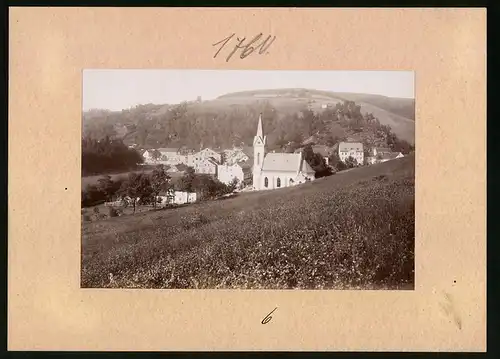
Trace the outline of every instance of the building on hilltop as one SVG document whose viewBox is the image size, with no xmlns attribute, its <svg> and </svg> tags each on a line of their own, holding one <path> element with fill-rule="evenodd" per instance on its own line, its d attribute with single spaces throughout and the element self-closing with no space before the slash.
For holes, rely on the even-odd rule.
<svg viewBox="0 0 500 359">
<path fill-rule="evenodd" d="M 266 153 L 265 149 L 267 137 L 263 135 L 262 120 L 261 114 L 259 117 L 257 132 L 253 142 L 254 155 L 253 160 L 253 187 L 257 190 L 262 190 L 279 188 L 293 186 L 307 181 L 314 180 L 315 172 L 303 158 L 302 153 Z"/>
<path fill-rule="evenodd" d="M 358 142 L 340 142 L 338 147 L 338 151 L 340 160 L 344 162 L 351 156 L 360 166 L 364 163 L 364 151 L 363 144 Z"/>
</svg>

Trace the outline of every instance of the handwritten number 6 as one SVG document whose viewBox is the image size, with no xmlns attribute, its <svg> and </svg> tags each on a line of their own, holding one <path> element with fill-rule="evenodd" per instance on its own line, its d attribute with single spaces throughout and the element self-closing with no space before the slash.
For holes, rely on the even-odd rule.
<svg viewBox="0 0 500 359">
<path fill-rule="evenodd" d="M 264 318 L 261 323 L 262 324 L 267 324 L 270 320 L 271 322 L 272 317 L 271 315 L 277 308 L 277 307 L 274 309 L 268 314 Z"/>
<path fill-rule="evenodd" d="M 250 55 L 250 54 L 254 52 L 255 48 L 251 46 L 247 46 L 242 52 L 240 55 L 240 59 L 243 59 Z"/>
</svg>

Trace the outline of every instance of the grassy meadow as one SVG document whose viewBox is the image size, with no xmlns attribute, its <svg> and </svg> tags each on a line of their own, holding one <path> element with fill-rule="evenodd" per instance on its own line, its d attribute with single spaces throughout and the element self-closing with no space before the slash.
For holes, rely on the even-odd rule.
<svg viewBox="0 0 500 359">
<path fill-rule="evenodd" d="M 414 211 L 414 155 L 384 163 L 355 169 L 294 187 L 268 191 L 242 193 L 234 198 L 198 203 L 178 208 L 152 211 L 82 224 L 82 269 L 81 286 L 87 288 L 177 288 L 310 289 L 413 289 L 414 275 L 415 216 Z"/>
</svg>

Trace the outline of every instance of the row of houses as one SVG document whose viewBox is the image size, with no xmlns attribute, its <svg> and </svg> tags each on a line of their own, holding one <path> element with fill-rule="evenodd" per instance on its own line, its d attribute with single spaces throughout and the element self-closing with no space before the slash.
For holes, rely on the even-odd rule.
<svg viewBox="0 0 500 359">
<path fill-rule="evenodd" d="M 365 157 L 364 144 L 359 142 L 340 142 L 337 149 L 340 160 L 344 162 L 350 157 L 354 159 L 358 165 L 367 164 L 372 164 L 384 162 L 394 159 L 404 157 L 404 155 L 400 152 L 394 152 L 392 149 L 384 147 L 373 147 L 370 151 L 370 156 Z M 323 145 L 312 145 L 313 152 L 314 152 L 322 155 L 327 165 L 329 165 L 329 157 L 335 152 L 335 148 Z M 301 152 L 302 148 L 295 150 L 295 154 Z"/>
<path fill-rule="evenodd" d="M 238 148 L 224 150 L 220 153 L 210 148 L 206 148 L 197 152 L 193 150 L 172 148 L 159 148 L 142 151 L 142 155 L 146 164 L 162 164 L 167 166 L 167 171 L 174 173 L 184 172 L 188 167 L 192 167 L 196 173 L 212 175 L 222 182 L 228 184 L 232 182 L 236 177 L 240 184 L 251 176 L 252 164 L 248 149 Z"/>
<path fill-rule="evenodd" d="M 364 148 L 363 144 L 358 142 L 341 142 L 338 149 L 339 157 L 344 163 L 349 157 L 354 159 L 359 165 L 365 164 Z M 372 164 L 385 162 L 394 159 L 404 157 L 404 155 L 400 152 L 395 152 L 391 149 L 386 147 L 373 147 L 370 152 L 370 156 L 367 156 L 366 160 L 366 164 Z"/>
<path fill-rule="evenodd" d="M 174 171 L 182 171 L 186 169 L 183 167 L 193 167 L 196 173 L 200 173 L 216 175 L 217 167 L 221 162 L 221 155 L 212 149 L 206 148 L 196 153 L 194 150 L 173 148 L 159 148 L 142 151 L 142 155 L 146 164 L 162 164 L 168 166 Z"/>
<path fill-rule="evenodd" d="M 148 164 L 163 164 L 167 166 L 167 172 L 183 173 L 188 167 L 192 167 L 196 173 L 212 175 L 223 183 L 229 184 L 236 178 L 240 184 L 245 182 L 255 176 L 257 165 L 259 171 L 266 171 L 266 168 L 262 167 L 265 153 L 261 153 L 263 149 L 255 150 L 260 145 L 254 143 L 254 147 L 229 149 L 219 152 L 209 148 L 196 151 L 183 148 L 162 148 L 144 151 L 142 155 Z M 370 154 L 365 160 L 364 144 L 358 142 L 340 142 L 337 148 L 321 145 L 312 145 L 313 151 L 322 155 L 328 165 L 330 156 L 334 151 L 338 151 L 338 155 L 341 161 L 345 162 L 350 157 L 354 159 L 358 165 L 379 163 L 402 157 L 402 152 L 394 152 L 389 148 L 375 147 L 371 149 Z M 281 154 L 278 163 L 280 168 L 284 166 L 281 162 L 286 162 L 284 158 L 286 154 Z M 302 161 L 288 156 L 287 160 L 298 163 Z M 263 178 L 263 183 L 261 187 L 265 187 L 265 176 L 257 176 Z M 302 148 L 296 150 L 294 154 L 301 154 Z M 276 180 L 276 186 L 281 187 L 280 181 Z M 254 157 L 261 157 L 254 164 Z M 287 185 L 291 183 L 288 178 Z"/>
</svg>

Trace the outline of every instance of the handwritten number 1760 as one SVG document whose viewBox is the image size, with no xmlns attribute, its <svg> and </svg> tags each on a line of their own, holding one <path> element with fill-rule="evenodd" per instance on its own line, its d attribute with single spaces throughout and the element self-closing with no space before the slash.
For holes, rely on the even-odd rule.
<svg viewBox="0 0 500 359">
<path fill-rule="evenodd" d="M 237 43 L 233 48 L 226 58 L 227 63 L 238 50 L 242 50 L 239 56 L 242 60 L 258 49 L 258 53 L 261 54 L 266 53 L 266 52 L 275 40 L 277 36 L 271 37 L 270 35 L 263 41 L 259 43 L 257 42 L 262 38 L 263 34 L 261 32 L 252 39 L 246 43 L 245 42 L 246 38 L 244 36 L 241 40 L 239 37 L 236 37 Z M 214 56 L 215 59 L 219 54 L 226 46 L 235 36 L 235 32 L 229 36 L 211 45 L 214 46 L 220 46 Z"/>
</svg>

